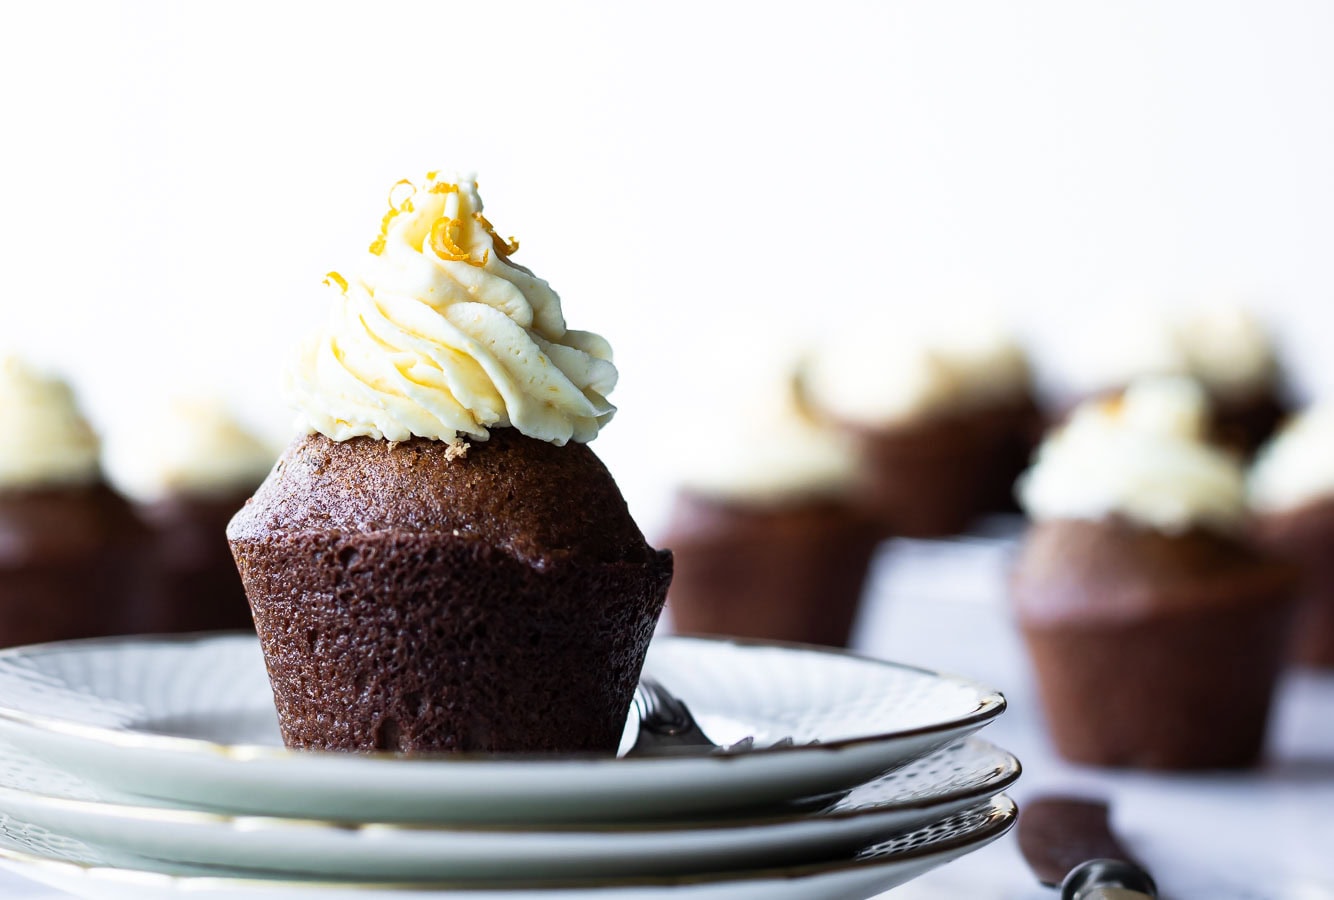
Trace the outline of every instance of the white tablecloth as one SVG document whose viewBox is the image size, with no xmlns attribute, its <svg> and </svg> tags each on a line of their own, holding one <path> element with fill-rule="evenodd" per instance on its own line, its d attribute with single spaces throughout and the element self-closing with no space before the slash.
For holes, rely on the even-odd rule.
<svg viewBox="0 0 1334 900">
<path fill-rule="evenodd" d="M 1069 766 L 1056 759 L 1045 740 L 1024 656 L 1006 614 L 1001 589 L 1008 543 L 981 539 L 948 543 L 898 542 L 888 545 L 878 560 L 856 641 L 862 651 L 971 677 L 1004 690 L 1010 703 L 1007 713 L 983 734 L 1014 752 L 1024 764 L 1024 775 L 1012 793 L 1022 808 L 1024 798 L 1057 789 L 1104 797 L 1112 802 L 1114 824 L 1126 843 L 1148 864 L 1168 899 L 1190 900 L 1334 900 L 1334 675 L 1293 672 L 1282 686 L 1272 730 L 1271 749 L 1266 764 L 1256 771 L 1230 774 L 1174 775 L 1100 771 Z M 1011 836 L 890 893 L 897 900 L 1053 900 L 1055 893 L 1038 887 L 1026 868 Z M 9 900 L 68 900 L 68 896 L 0 871 L 0 896 Z"/>
</svg>

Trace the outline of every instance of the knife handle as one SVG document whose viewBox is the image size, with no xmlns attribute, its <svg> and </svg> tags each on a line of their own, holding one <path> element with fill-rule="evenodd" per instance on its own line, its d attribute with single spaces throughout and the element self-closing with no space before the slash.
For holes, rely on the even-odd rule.
<svg viewBox="0 0 1334 900">
<path fill-rule="evenodd" d="M 1135 865 L 1121 860 L 1099 859 L 1085 862 L 1069 872 L 1062 883 L 1061 900 L 1151 900 L 1158 896 L 1156 885 L 1147 872 Z"/>
</svg>

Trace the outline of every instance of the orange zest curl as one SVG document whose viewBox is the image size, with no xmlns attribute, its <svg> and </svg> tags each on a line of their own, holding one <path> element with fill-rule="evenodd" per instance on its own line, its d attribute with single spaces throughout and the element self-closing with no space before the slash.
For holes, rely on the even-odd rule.
<svg viewBox="0 0 1334 900">
<path fill-rule="evenodd" d="M 475 219 L 486 231 L 492 239 L 493 246 L 500 257 L 506 260 L 519 250 L 519 240 L 512 236 L 507 239 L 503 239 L 499 236 L 494 227 L 481 212 L 473 213 Z"/>
<path fill-rule="evenodd" d="M 443 259 L 447 260 L 472 262 L 467 252 L 457 244 L 461 236 L 462 224 L 461 220 L 446 217 L 442 217 L 433 224 L 430 235 L 430 244 L 435 253 Z"/>
<path fill-rule="evenodd" d="M 389 195 L 388 201 L 390 208 L 382 220 L 379 236 L 373 242 L 369 248 L 371 253 L 378 256 L 382 253 L 385 246 L 388 228 L 392 220 L 402 212 L 413 212 L 412 198 L 418 189 L 410 180 L 402 179 L 392 186 Z M 402 189 L 405 185 L 408 189 L 405 196 Z"/>
<path fill-rule="evenodd" d="M 348 282 L 341 274 L 335 271 L 331 271 L 324 277 L 323 284 L 331 286 L 337 286 L 342 293 L 346 294 L 348 287 Z"/>
</svg>

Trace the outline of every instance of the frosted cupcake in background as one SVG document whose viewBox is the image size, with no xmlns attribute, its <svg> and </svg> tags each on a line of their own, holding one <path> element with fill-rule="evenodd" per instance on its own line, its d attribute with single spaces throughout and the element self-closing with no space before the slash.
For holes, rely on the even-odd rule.
<svg viewBox="0 0 1334 900">
<path fill-rule="evenodd" d="M 1334 668 L 1334 406 L 1326 404 L 1311 408 L 1287 424 L 1272 441 L 1262 448 L 1249 475 L 1249 496 L 1254 512 L 1255 534 L 1261 544 L 1300 567 L 1302 579 L 1302 599 L 1295 631 L 1295 659 L 1307 665 Z"/>
<path fill-rule="evenodd" d="M 1216 305 L 1174 314 L 1127 310 L 1100 321 L 1066 349 L 1071 353 L 1067 406 L 1084 399 L 1115 394 L 1139 378 L 1163 375 L 1188 375 L 1206 389 L 1211 405 L 1210 439 L 1248 458 L 1272 434 L 1290 407 L 1276 346 L 1270 333 L 1256 316 L 1244 308 L 1231 305 Z"/>
<path fill-rule="evenodd" d="M 158 606 L 147 619 L 145 630 L 170 633 L 208 630 L 253 628 L 250 612 L 225 535 L 226 524 L 261 483 L 277 457 L 276 450 L 244 428 L 221 403 L 214 400 L 177 400 L 141 418 L 134 432 L 113 436 L 108 457 L 113 479 L 152 531 L 151 555 L 157 588 L 153 597 Z"/>
<path fill-rule="evenodd" d="M 859 471 L 855 448 L 843 434 L 814 420 L 799 402 L 792 370 L 775 370 L 748 390 L 734 391 L 729 399 L 736 412 L 726 426 L 715 426 L 708 441 L 684 451 L 683 475 L 663 544 L 672 549 L 676 566 L 667 606 L 676 631 L 844 646 L 849 640 L 878 533 L 876 526 L 852 507 L 850 494 Z"/>
<path fill-rule="evenodd" d="M 39 373 L 14 357 L 0 359 L 0 516 L 0 645 L 15 645 L 122 633 L 136 628 L 134 609 L 144 599 L 140 553 L 144 530 L 125 501 L 104 483 L 99 465 L 99 440 L 82 414 L 67 383 Z"/>
<path fill-rule="evenodd" d="M 1026 460 L 1036 429 L 1037 414 L 1026 355 L 1008 335 L 998 329 L 969 326 L 931 337 L 868 327 L 825 344 L 803 371 L 801 387 L 811 408 L 849 434 L 862 458 L 854 496 L 888 534 L 916 537 L 940 537 L 962 532 L 978 514 L 1007 506 L 1014 478 Z"/>
<path fill-rule="evenodd" d="M 958 382 L 960 395 L 957 415 L 972 421 L 979 432 L 984 446 L 978 512 L 1018 512 L 1015 488 L 1018 477 L 1027 468 L 1044 429 L 1045 419 L 1037 399 L 1029 356 L 1016 337 L 997 323 L 974 317 L 967 322 L 957 324 L 942 337 L 939 351 Z"/>
<path fill-rule="evenodd" d="M 290 748 L 348 751 L 615 754 L 671 576 L 672 556 L 648 546 L 610 473 L 588 446 L 616 411 L 606 398 L 618 379 L 607 340 L 566 326 L 561 299 L 545 281 L 510 260 L 518 243 L 500 238 L 486 218 L 475 180 L 430 174 L 418 183 L 397 185 L 379 235 L 354 272 L 330 275 L 332 309 L 326 325 L 303 346 L 289 372 L 288 390 L 302 429 L 262 486 L 228 526 L 228 536 L 249 598 L 272 684 L 283 738 Z M 586 245 L 595 265 L 599 247 L 592 239 Z"/>
<path fill-rule="evenodd" d="M 1249 457 L 1273 435 L 1290 409 L 1276 348 L 1272 336 L 1256 316 L 1242 308 L 1225 306 L 1195 312 L 1180 318 L 1176 324 L 1176 336 L 1190 374 L 1201 382 L 1209 393 L 1213 411 L 1212 437 L 1219 443 Z"/>
<path fill-rule="evenodd" d="M 1034 667 L 1050 733 L 1058 751 L 1072 761 L 1099 765 L 1180 768 L 1243 766 L 1255 762 L 1261 752 L 1273 692 L 1284 657 L 1295 593 L 1291 568 L 1270 559 L 1247 541 L 1244 471 L 1231 454 L 1207 442 L 1207 397 L 1201 386 L 1187 377 L 1136 381 L 1121 397 L 1085 403 L 1041 445 L 1034 467 L 1021 480 L 1021 501 L 1033 521 L 1020 549 L 1010 583 L 1018 620 Z"/>
</svg>

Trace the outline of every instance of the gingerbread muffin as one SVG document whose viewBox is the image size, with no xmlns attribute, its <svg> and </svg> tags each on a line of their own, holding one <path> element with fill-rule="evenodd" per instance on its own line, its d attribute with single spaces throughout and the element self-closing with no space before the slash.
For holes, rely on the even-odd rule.
<svg viewBox="0 0 1334 900">
<path fill-rule="evenodd" d="M 143 589 L 140 547 L 145 531 L 125 501 L 104 483 L 99 467 L 99 441 L 80 412 L 70 389 L 64 382 L 37 373 L 15 358 L 0 360 L 0 411 L 6 424 L 0 431 L 0 645 L 9 646 L 138 631 L 150 599 Z"/>
<path fill-rule="evenodd" d="M 1249 475 L 1248 488 L 1257 540 L 1275 554 L 1291 561 L 1300 571 L 1303 586 L 1293 649 L 1296 661 L 1313 667 L 1334 668 L 1334 408 L 1326 404 L 1313 407 L 1292 420 L 1259 454 Z"/>
<path fill-rule="evenodd" d="M 120 491 L 130 498 L 138 515 L 148 526 L 152 536 L 144 551 L 151 559 L 157 607 L 145 624 L 146 630 L 165 633 L 254 628 L 250 612 L 226 537 L 226 525 L 265 478 L 278 453 L 247 430 L 217 401 L 178 399 L 136 421 L 136 430 L 112 441 L 109 456 L 113 478 Z"/>
<path fill-rule="evenodd" d="M 509 260 L 518 244 L 500 239 L 483 216 L 475 181 L 430 175 L 418 186 L 401 183 L 361 272 L 349 279 L 332 272 L 328 280 L 337 293 L 330 322 L 304 349 L 289 375 L 289 389 L 304 430 L 227 530 L 268 664 L 284 741 L 292 748 L 357 751 L 530 753 L 615 752 L 671 574 L 671 555 L 648 547 L 610 475 L 587 446 L 615 411 L 605 398 L 617 379 L 604 339 L 566 328 L 559 298 L 544 281 Z"/>
<path fill-rule="evenodd" d="M 1016 475 L 1026 465 L 1038 419 L 1026 357 L 1003 332 L 973 323 L 936 335 L 908 335 L 885 329 L 868 329 L 856 336 L 831 343 L 814 356 L 802 375 L 802 389 L 811 408 L 849 434 L 859 451 L 861 466 L 854 494 L 865 513 L 881 524 L 886 534 L 914 537 L 943 537 L 964 531 L 979 514 L 1006 508 Z"/>
<path fill-rule="evenodd" d="M 1283 663 L 1292 612 L 1294 580 L 1290 568 L 1265 555 L 1246 540 L 1244 481 L 1236 459 L 1207 442 L 1207 398 L 1193 380 L 1166 378 L 1135 383 L 1117 400 L 1086 403 L 1041 446 L 1035 465 L 1021 483 L 1021 499 L 1034 522 L 1015 562 L 1011 587 L 1018 619 L 1033 665 L 1051 736 L 1058 751 L 1071 761 L 1097 765 L 1179 769 L 1252 765 L 1261 753 L 1273 691 Z"/>
<path fill-rule="evenodd" d="M 878 527 L 854 507 L 850 493 L 858 470 L 855 450 L 841 433 L 814 420 L 798 401 L 791 368 L 773 372 L 734 404 L 749 415 L 732 423 L 731 430 L 713 434 L 686 463 L 663 544 L 672 547 L 676 568 L 667 606 L 676 631 L 840 646 L 849 642 L 872 554 L 878 542 Z"/>
<path fill-rule="evenodd" d="M 1029 356 L 1016 337 L 998 325 L 975 318 L 968 322 L 957 324 L 940 340 L 940 350 L 961 387 L 957 415 L 972 422 L 984 445 L 977 508 L 978 513 L 1019 513 L 1015 489 L 1017 480 L 1030 463 L 1045 426 L 1045 416 L 1039 405 Z"/>
</svg>

